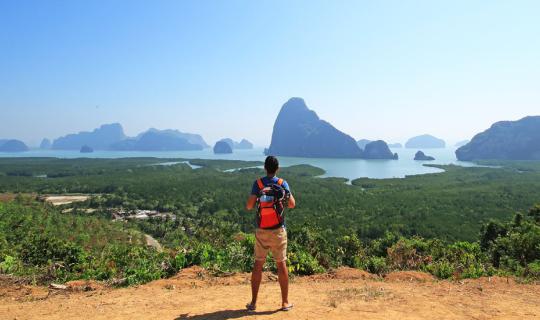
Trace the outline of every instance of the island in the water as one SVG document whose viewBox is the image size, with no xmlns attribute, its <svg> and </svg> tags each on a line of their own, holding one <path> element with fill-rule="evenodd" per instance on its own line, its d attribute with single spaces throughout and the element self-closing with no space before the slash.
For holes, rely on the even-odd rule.
<svg viewBox="0 0 540 320">
<path fill-rule="evenodd" d="M 103 125 L 90 132 L 82 132 L 75 134 L 70 134 L 55 140 L 52 144 L 52 149 L 61 150 L 80 150 L 81 146 L 85 145 L 95 150 L 134 151 L 170 151 L 201 150 L 209 146 L 200 135 L 181 132 L 177 130 L 160 130 L 152 128 L 134 137 L 128 137 L 124 134 L 123 127 L 118 123 Z"/>
<path fill-rule="evenodd" d="M 249 141 L 247 139 L 243 139 L 239 142 L 237 142 L 229 138 L 225 138 L 220 140 L 221 141 L 223 141 L 227 143 L 231 146 L 232 149 L 253 149 L 253 144 Z"/>
<path fill-rule="evenodd" d="M 19 140 L 13 139 L 0 139 L 0 152 L 21 152 L 28 151 L 29 149 L 27 145 L 23 142 Z"/>
<path fill-rule="evenodd" d="M 94 152 L 93 148 L 89 147 L 91 146 L 85 145 L 81 147 L 80 152 L 81 153 L 92 153 Z"/>
<path fill-rule="evenodd" d="M 377 140 L 367 143 L 364 148 L 362 158 L 367 159 L 389 159 L 398 160 L 398 153 L 392 153 L 389 147 L 385 141 L 381 140 Z"/>
<path fill-rule="evenodd" d="M 456 155 L 459 161 L 467 161 L 488 159 L 503 160 L 540 160 L 540 116 L 529 116 L 516 121 L 503 121 L 495 123 L 487 130 L 474 136 L 470 142 L 456 150 Z"/>
<path fill-rule="evenodd" d="M 150 129 L 140 134 L 134 138 L 139 138 L 143 135 L 149 132 L 156 133 L 163 136 L 171 136 L 182 139 L 186 140 L 188 143 L 201 146 L 203 148 L 208 148 L 210 147 L 202 137 L 201 135 L 192 133 L 188 133 L 177 130 L 171 129 L 159 130 L 154 128 L 150 128 Z"/>
<path fill-rule="evenodd" d="M 352 137 L 342 132 L 329 123 L 319 118 L 315 112 L 309 109 L 303 99 L 295 97 L 288 100 L 282 107 L 274 124 L 271 143 L 270 147 L 265 150 L 265 154 L 284 156 L 318 158 L 348 158 L 371 159 L 398 159 L 397 154 L 393 154 L 389 149 L 388 145 L 383 140 L 372 141 L 364 139 L 356 142 Z"/>
<path fill-rule="evenodd" d="M 299 98 L 290 98 L 282 107 L 274 124 L 270 147 L 266 150 L 268 154 L 283 156 L 303 157 L 336 158 L 361 158 L 362 154 L 362 149 L 358 147 L 356 141 L 350 136 L 340 131 L 329 123 L 320 119 L 315 112 L 309 109 L 303 99 Z"/>
<path fill-rule="evenodd" d="M 193 143 L 189 142 L 184 133 L 179 132 L 175 130 L 163 130 L 152 129 L 140 134 L 134 138 L 125 139 L 114 144 L 109 147 L 110 150 L 130 151 L 174 151 L 197 150 L 201 150 L 204 148 L 202 144 Z M 202 139 L 197 134 L 196 142 L 200 141 L 199 138 Z"/>
<path fill-rule="evenodd" d="M 41 141 L 39 148 L 42 149 L 50 149 L 52 145 L 51 141 L 49 139 L 45 138 Z"/>
<path fill-rule="evenodd" d="M 445 148 L 446 144 L 444 140 L 438 138 L 428 134 L 423 134 L 425 135 L 422 135 L 410 138 L 405 144 L 406 149 L 407 148 L 425 149 L 434 148 Z"/>
<path fill-rule="evenodd" d="M 430 161 L 435 160 L 435 158 L 431 156 L 426 155 L 423 151 L 417 151 L 417 153 L 415 155 L 414 160 L 421 161 Z"/>
<path fill-rule="evenodd" d="M 217 141 L 213 148 L 213 152 L 216 154 L 229 154 L 233 153 L 233 149 L 230 144 L 225 141 L 221 140 L 219 141 Z"/>
</svg>

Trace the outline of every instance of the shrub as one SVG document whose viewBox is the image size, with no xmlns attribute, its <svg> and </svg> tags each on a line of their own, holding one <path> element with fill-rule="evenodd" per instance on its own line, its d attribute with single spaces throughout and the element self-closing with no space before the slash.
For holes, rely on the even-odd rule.
<svg viewBox="0 0 540 320">
<path fill-rule="evenodd" d="M 2 262 L 0 262 L 0 273 L 8 274 L 15 273 L 20 267 L 20 261 L 18 261 L 15 257 L 9 256 L 5 256 Z"/>
<path fill-rule="evenodd" d="M 366 259 L 362 264 L 362 269 L 363 269 L 371 273 L 378 274 L 380 275 L 388 272 L 389 268 L 387 264 L 386 259 L 382 257 L 371 256 Z"/>
<path fill-rule="evenodd" d="M 402 238 L 395 244 L 391 247 L 387 249 L 388 265 L 389 263 L 390 268 L 403 270 L 404 269 L 418 269 L 422 266 L 424 258 L 417 250 L 418 247 L 422 247 L 423 246 L 418 244 L 423 244 L 420 239 L 404 239 Z"/>
<path fill-rule="evenodd" d="M 540 279 L 540 260 L 537 260 L 528 264 L 526 269 L 525 270 L 525 276 L 537 279 Z"/>
<path fill-rule="evenodd" d="M 388 248 L 394 245 L 399 239 L 398 235 L 387 231 L 383 237 L 375 240 L 371 242 L 367 252 L 369 254 L 367 255 L 382 257 L 387 255 Z"/>
<path fill-rule="evenodd" d="M 454 267 L 450 262 L 445 259 L 441 259 L 441 260 L 436 261 L 426 266 L 425 270 L 432 274 L 438 278 L 443 279 L 451 278 L 454 272 Z"/>
<path fill-rule="evenodd" d="M 310 275 L 323 272 L 324 270 L 318 263 L 318 261 L 311 255 L 307 252 L 298 248 L 296 248 L 288 252 L 287 256 L 288 260 L 288 266 L 289 272 L 299 275 Z"/>
<path fill-rule="evenodd" d="M 188 265 L 188 261 L 186 255 L 186 254 L 183 250 L 179 250 L 174 257 L 173 261 L 173 265 L 175 269 L 179 270 L 184 268 Z"/>
<path fill-rule="evenodd" d="M 358 267 L 360 258 L 365 255 L 365 252 L 361 242 L 355 234 L 351 236 L 345 236 L 340 239 L 336 253 L 339 265 L 344 265 L 352 267 Z"/>
<path fill-rule="evenodd" d="M 97 261 L 99 267 L 90 269 L 102 272 L 106 270 L 100 277 L 111 278 L 125 279 L 124 284 L 129 285 L 138 284 L 159 279 L 171 273 L 174 263 L 171 262 L 165 253 L 160 253 L 152 249 L 141 246 L 118 245 L 114 245 L 107 248 L 103 257 Z"/>
<path fill-rule="evenodd" d="M 457 242 L 449 246 L 447 258 L 454 266 L 456 276 L 462 278 L 477 278 L 486 274 L 486 268 L 485 264 L 487 259 L 481 250 L 479 243 Z"/>
<path fill-rule="evenodd" d="M 494 266 L 498 267 L 521 274 L 522 268 L 524 268 L 530 263 L 540 259 L 540 225 L 529 221 L 523 221 L 520 225 L 514 226 L 510 229 L 507 235 L 497 238 L 491 245 L 488 250 L 491 254 L 492 262 Z"/>
<path fill-rule="evenodd" d="M 56 263 L 61 265 L 63 269 L 70 271 L 74 271 L 85 258 L 83 249 L 72 242 L 67 242 L 56 238 L 52 236 L 42 235 L 35 235 L 21 244 L 20 256 L 23 263 L 32 266 L 44 266 Z"/>
</svg>

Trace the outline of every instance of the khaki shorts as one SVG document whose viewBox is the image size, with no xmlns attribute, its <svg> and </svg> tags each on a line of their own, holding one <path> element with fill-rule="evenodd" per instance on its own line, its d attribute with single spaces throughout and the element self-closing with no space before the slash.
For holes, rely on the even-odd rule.
<svg viewBox="0 0 540 320">
<path fill-rule="evenodd" d="M 263 229 L 257 228 L 255 234 L 256 241 L 255 244 L 255 259 L 258 261 L 265 261 L 269 250 L 274 258 L 276 262 L 281 262 L 286 260 L 287 254 L 287 233 L 285 228 L 281 227 L 276 229 Z"/>
</svg>

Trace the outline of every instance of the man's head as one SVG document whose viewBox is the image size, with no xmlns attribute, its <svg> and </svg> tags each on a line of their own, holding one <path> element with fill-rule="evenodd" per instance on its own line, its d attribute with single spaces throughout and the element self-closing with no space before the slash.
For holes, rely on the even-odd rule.
<svg viewBox="0 0 540 320">
<path fill-rule="evenodd" d="M 277 158 L 273 156 L 267 156 L 267 159 L 266 157 L 265 162 L 264 167 L 266 171 L 268 176 L 274 176 L 277 172 L 279 169 L 279 162 Z"/>
</svg>

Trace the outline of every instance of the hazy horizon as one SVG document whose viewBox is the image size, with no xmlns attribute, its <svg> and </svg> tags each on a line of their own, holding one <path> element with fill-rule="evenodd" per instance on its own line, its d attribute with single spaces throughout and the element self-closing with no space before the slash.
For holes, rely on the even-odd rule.
<svg viewBox="0 0 540 320">
<path fill-rule="evenodd" d="M 148 3 L 143 1 L 95 1 L 86 3 L 65 1 L 5 1 L 0 4 L 0 102 L 2 118 L 0 138 L 17 138 L 35 147 L 45 137 L 52 140 L 66 134 L 92 130 L 102 124 L 117 122 L 122 124 L 127 135 L 133 136 L 152 127 L 201 134 L 209 144 L 222 138 L 247 139 L 261 147 L 269 145 L 274 121 L 282 105 L 291 97 L 299 96 L 322 118 L 356 139 L 382 139 L 390 143 L 403 142 L 413 136 L 428 133 L 446 140 L 449 144 L 472 137 L 498 121 L 519 119 L 529 115 L 539 115 L 540 93 L 536 84 L 540 82 L 540 42 L 536 41 L 540 28 L 537 18 L 540 3 L 535 1 L 450 2 L 445 4 L 428 1 L 342 2 L 311 1 L 287 2 L 262 2 L 232 1 L 215 3 L 166 1 Z"/>
</svg>

